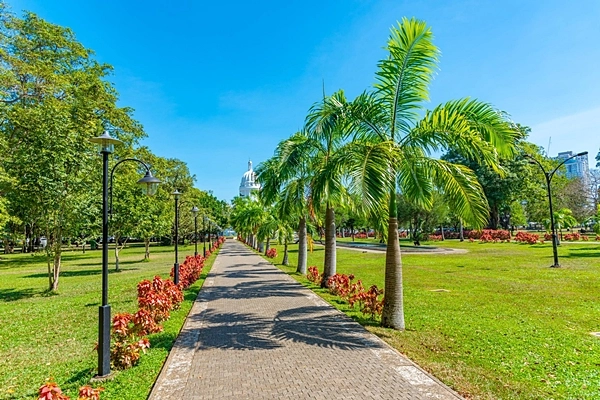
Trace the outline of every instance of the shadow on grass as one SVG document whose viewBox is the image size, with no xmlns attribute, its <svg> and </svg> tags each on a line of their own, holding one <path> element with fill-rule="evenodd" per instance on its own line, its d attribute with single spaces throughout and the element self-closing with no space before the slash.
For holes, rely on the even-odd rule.
<svg viewBox="0 0 600 400">
<path fill-rule="evenodd" d="M 26 289 L 19 289 L 21 290 L 13 289 L 0 289 L 0 301 L 7 302 L 15 301 L 32 297 L 43 293 L 44 292 L 38 289 L 28 288 Z"/>
<path fill-rule="evenodd" d="M 161 348 L 170 351 L 178 335 L 174 333 L 160 332 L 149 336 L 150 344 L 150 348 Z"/>
<path fill-rule="evenodd" d="M 66 271 L 61 271 L 60 276 L 63 277 L 73 277 L 84 276 L 99 275 L 102 273 L 102 269 L 92 269 L 88 270 Z M 47 278 L 49 274 L 45 273 L 40 273 L 38 274 L 34 274 L 23 276 L 23 278 Z M 132 271 L 139 270 L 139 268 L 130 268 L 122 269 L 119 271 L 114 270 L 114 266 L 113 269 L 108 270 L 109 274 L 119 273 L 127 271 Z"/>
</svg>

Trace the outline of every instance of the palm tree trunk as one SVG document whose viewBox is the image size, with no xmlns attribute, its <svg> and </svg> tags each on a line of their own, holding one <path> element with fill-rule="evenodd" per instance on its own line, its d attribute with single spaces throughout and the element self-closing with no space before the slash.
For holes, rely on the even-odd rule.
<svg viewBox="0 0 600 400">
<path fill-rule="evenodd" d="M 405 330 L 403 302 L 402 264 L 398 233 L 397 210 L 395 187 L 391 191 L 390 195 L 389 216 L 387 241 L 385 273 L 384 296 L 384 304 L 381 322 L 382 326 L 400 330 Z"/>
<path fill-rule="evenodd" d="M 445 239 L 444 232 L 444 228 L 442 224 L 441 226 L 441 233 L 442 241 L 446 240 Z"/>
<path fill-rule="evenodd" d="M 328 203 L 326 210 L 325 233 L 325 253 L 324 268 L 323 279 L 321 283 L 321 287 L 326 287 L 327 279 L 336 274 L 336 241 L 335 218 L 335 211 Z"/>
<path fill-rule="evenodd" d="M 404 320 L 403 301 L 402 264 L 401 259 L 401 255 L 399 243 L 397 218 L 394 217 L 389 219 L 388 237 L 386 253 L 385 282 L 384 294 L 385 298 L 385 302 L 382 315 L 382 326 L 400 330 L 404 330 L 405 326 Z"/>
<path fill-rule="evenodd" d="M 299 240 L 298 254 L 297 271 L 299 273 L 306 275 L 307 271 L 307 237 L 306 218 L 302 216 L 299 221 L 299 228 L 298 232 Z"/>
<path fill-rule="evenodd" d="M 268 252 L 270 248 L 270 237 L 267 237 L 266 242 L 265 250 L 264 254 L 266 255 L 267 251 Z"/>
<path fill-rule="evenodd" d="M 284 240 L 284 254 L 282 262 L 282 265 L 288 266 L 289 264 L 288 244 L 288 241 L 286 237 Z"/>
<path fill-rule="evenodd" d="M 460 240 L 461 242 L 464 241 L 464 238 L 463 223 L 461 218 L 460 223 Z"/>
</svg>

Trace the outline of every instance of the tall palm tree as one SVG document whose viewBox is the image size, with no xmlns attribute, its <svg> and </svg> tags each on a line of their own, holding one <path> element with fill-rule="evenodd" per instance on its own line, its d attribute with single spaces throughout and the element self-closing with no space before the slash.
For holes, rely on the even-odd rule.
<svg viewBox="0 0 600 400">
<path fill-rule="evenodd" d="M 440 190 L 457 214 L 474 226 L 482 226 L 486 221 L 488 209 L 483 191 L 474 174 L 468 168 L 430 157 L 431 153 L 450 148 L 454 149 L 471 158 L 502 171 L 497 162 L 497 154 L 512 154 L 516 131 L 504 116 L 487 103 L 468 99 L 447 102 L 430 111 L 425 110 L 424 104 L 428 99 L 428 87 L 436 68 L 439 51 L 433 43 L 431 30 L 423 21 L 404 19 L 391 32 L 387 45 L 388 57 L 380 62 L 374 91 L 363 93 L 354 100 L 346 113 L 350 118 L 355 136 L 344 157 L 350 176 L 350 192 L 361 193 L 366 206 L 387 208 L 388 228 L 385 274 L 385 302 L 381 325 L 404 330 L 402 266 L 398 234 L 396 195 L 398 190 L 420 206 L 431 207 L 434 189 Z"/>
<path fill-rule="evenodd" d="M 314 205 L 325 205 L 325 244 L 324 267 L 322 286 L 325 286 L 328 278 L 336 273 L 336 241 L 335 208 L 347 200 L 346 189 L 343 181 L 344 171 L 343 164 L 339 162 L 339 155 L 344 154 L 344 147 L 348 144 L 347 115 L 348 103 L 342 90 L 322 99 L 322 101 L 313 105 L 309 111 L 305 124 L 304 138 L 298 138 L 305 152 L 304 157 L 311 160 L 310 169 L 312 173 L 311 190 L 312 201 Z"/>
<path fill-rule="evenodd" d="M 251 246 L 256 249 L 257 247 L 257 235 L 259 227 L 262 225 L 266 215 L 264 208 L 254 196 L 250 196 L 243 198 L 241 197 L 234 199 L 232 212 L 230 217 L 230 221 L 233 228 L 250 242 Z"/>
<path fill-rule="evenodd" d="M 310 215 L 310 171 L 306 149 L 302 146 L 305 141 L 305 136 L 301 134 L 296 134 L 291 137 L 279 143 L 273 157 L 262 163 L 256 168 L 257 179 L 261 184 L 260 196 L 268 203 L 277 203 L 277 211 L 280 216 L 295 217 L 298 221 L 297 227 L 299 243 L 297 267 L 297 272 L 307 274 L 307 220 Z"/>
</svg>

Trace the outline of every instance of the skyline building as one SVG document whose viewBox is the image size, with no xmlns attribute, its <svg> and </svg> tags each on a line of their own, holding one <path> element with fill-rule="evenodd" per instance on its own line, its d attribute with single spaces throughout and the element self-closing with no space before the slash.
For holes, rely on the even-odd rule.
<svg viewBox="0 0 600 400">
<path fill-rule="evenodd" d="M 586 184 L 589 179 L 589 166 L 588 155 L 586 155 L 575 157 L 569 160 L 564 164 L 566 169 L 566 177 L 570 179 L 577 178 L 581 178 Z M 557 159 L 565 160 L 574 155 L 573 151 L 566 151 L 564 152 L 559 152 L 556 158 Z"/>
</svg>

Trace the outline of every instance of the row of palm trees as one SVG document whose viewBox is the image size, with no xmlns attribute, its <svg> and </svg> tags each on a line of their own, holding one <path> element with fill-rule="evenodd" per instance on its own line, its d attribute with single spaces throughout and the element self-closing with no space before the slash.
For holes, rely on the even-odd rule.
<svg viewBox="0 0 600 400">
<path fill-rule="evenodd" d="M 310 108 L 303 129 L 279 143 L 272 158 L 258 165 L 257 177 L 262 186 L 258 197 L 260 201 L 240 200 L 232 216 L 232 226 L 251 234 L 258 241 L 270 237 L 270 232 L 299 232 L 298 272 L 306 274 L 307 244 L 307 226 L 316 221 L 325 231 L 324 285 L 328 277 L 336 274 L 336 245 L 335 212 L 341 207 L 350 207 L 356 212 L 370 216 L 387 234 L 387 248 L 385 260 L 385 302 L 381 325 L 401 330 L 405 328 L 403 302 L 402 265 L 398 233 L 396 194 L 401 193 L 420 206 L 431 207 L 434 191 L 441 193 L 457 215 L 474 227 L 484 226 L 488 215 L 488 205 L 482 189 L 473 172 L 466 167 L 432 157 L 443 150 L 453 149 L 502 173 L 497 157 L 513 155 L 518 132 L 507 116 L 487 103 L 467 98 L 446 102 L 429 111 L 424 106 L 428 100 L 428 89 L 437 68 L 439 49 L 433 44 L 431 28 L 424 22 L 414 19 L 403 19 L 391 32 L 387 45 L 388 56 L 379 62 L 374 88 L 349 101 L 341 90 L 323 98 Z M 324 223 L 318 221 L 323 212 L 325 216 Z M 284 243 L 291 237 L 283 234 Z"/>
</svg>

